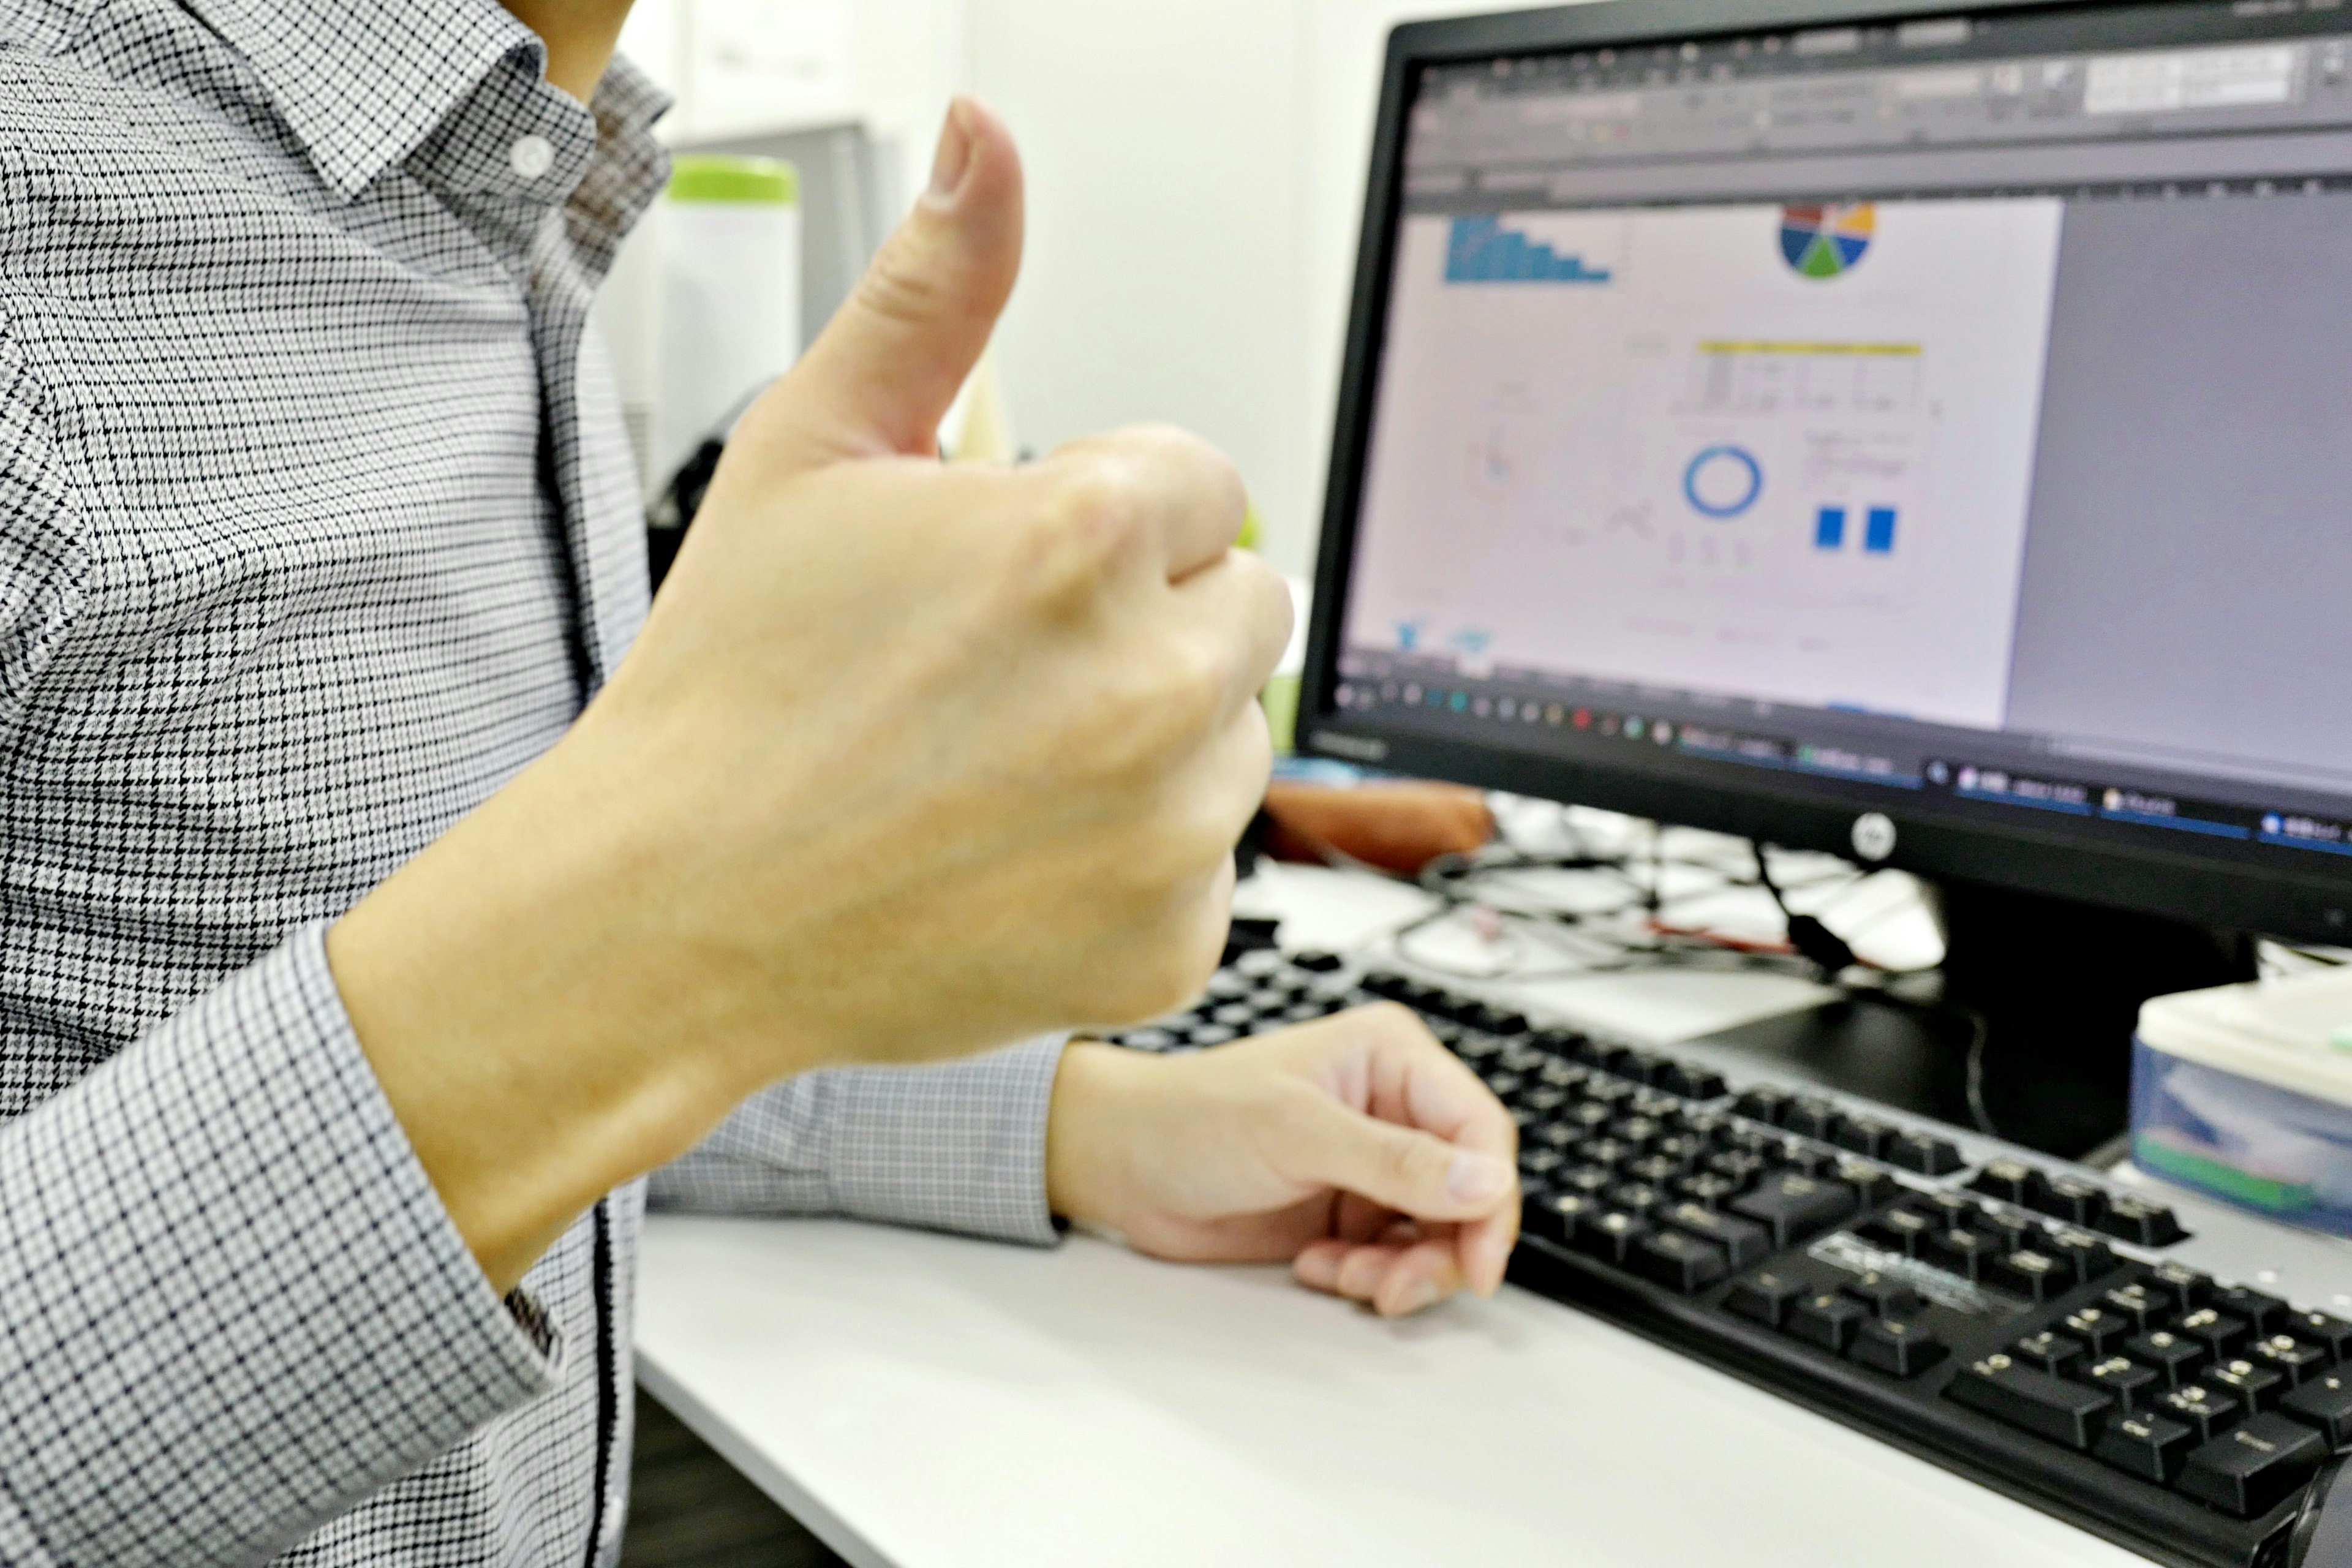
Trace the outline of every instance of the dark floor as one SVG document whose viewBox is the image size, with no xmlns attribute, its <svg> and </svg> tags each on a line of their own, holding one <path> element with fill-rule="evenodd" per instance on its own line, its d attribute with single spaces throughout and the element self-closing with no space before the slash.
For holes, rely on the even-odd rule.
<svg viewBox="0 0 2352 1568">
<path fill-rule="evenodd" d="M 642 1389 L 638 1391 L 630 1515 L 621 1559 L 622 1568 L 846 1568 L 843 1562 Z"/>
</svg>

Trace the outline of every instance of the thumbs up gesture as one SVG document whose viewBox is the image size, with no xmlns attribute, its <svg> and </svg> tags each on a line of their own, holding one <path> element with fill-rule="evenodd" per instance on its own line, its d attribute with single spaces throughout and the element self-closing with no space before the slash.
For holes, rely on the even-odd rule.
<svg viewBox="0 0 2352 1568">
<path fill-rule="evenodd" d="M 1246 501 L 1231 467 L 1199 441 L 1170 430 L 1137 430 L 1085 441 L 1018 470 L 940 467 L 932 435 L 988 341 L 1018 273 L 1023 226 L 1021 166 L 1009 135 L 985 109 L 962 101 L 950 112 L 931 187 L 819 342 L 741 420 L 639 647 L 582 729 L 659 759 L 642 789 L 664 803 L 665 853 L 702 943 L 735 951 L 759 1013 L 817 1036 L 831 1059 L 919 1058 L 985 1047 L 1050 1026 L 1143 1016 L 1180 1002 L 1206 974 L 1223 943 L 1232 846 L 1264 790 L 1269 742 L 1254 699 L 1289 635 L 1288 596 L 1274 574 L 1232 550 Z"/>
<path fill-rule="evenodd" d="M 984 109 L 963 101 L 950 115 L 932 185 L 819 342 L 742 419 L 638 644 L 564 741 L 355 908 L 330 934 L 329 955 L 357 1034 L 428 1170 L 494 1278 L 515 1271 L 595 1191 L 681 1152 L 745 1093 L 801 1069 L 971 1053 L 1057 1026 L 1131 1021 L 1187 999 L 1214 965 L 1227 920 L 1232 847 L 1263 792 L 1270 748 L 1255 697 L 1288 637 L 1291 609 L 1279 578 L 1233 546 L 1245 505 L 1230 465 L 1193 437 L 1155 427 L 1094 437 L 1017 469 L 940 464 L 932 433 L 989 339 L 1019 270 L 1022 173 L 1010 136 Z"/>
</svg>

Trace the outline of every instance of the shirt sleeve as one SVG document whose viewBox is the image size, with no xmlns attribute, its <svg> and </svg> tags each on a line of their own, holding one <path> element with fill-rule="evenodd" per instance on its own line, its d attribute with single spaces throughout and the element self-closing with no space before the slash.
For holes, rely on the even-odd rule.
<svg viewBox="0 0 2352 1568">
<path fill-rule="evenodd" d="M 0 1132 L 0 1544 L 34 1542 L 58 1566 L 259 1563 L 552 1384 L 562 1350 L 530 1301 L 495 1294 L 428 1182 L 353 1036 L 326 963 L 323 927 L 312 927 L 184 1010 L 76 1085 Z"/>
<path fill-rule="evenodd" d="M 936 1067 L 853 1068 L 808 1075 L 769 1088 L 744 1103 L 697 1149 L 653 1175 L 649 1194 L 654 1206 L 732 1213 L 831 1215 L 948 1230 L 1034 1245 L 1049 1245 L 1056 1235 L 1045 1197 L 1045 1142 L 1053 1085 L 1066 1037 L 1057 1035 L 971 1060 Z"/>
</svg>

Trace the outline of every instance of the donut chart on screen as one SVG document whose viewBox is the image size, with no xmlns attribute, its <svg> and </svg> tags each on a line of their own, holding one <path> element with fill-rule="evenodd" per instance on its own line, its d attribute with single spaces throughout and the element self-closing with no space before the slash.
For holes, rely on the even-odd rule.
<svg viewBox="0 0 2352 1568">
<path fill-rule="evenodd" d="M 1867 203 L 1790 205 L 1783 207 L 1780 243 L 1785 260 L 1799 275 L 1817 280 L 1838 277 L 1859 263 L 1871 247 L 1875 230 L 1875 204 Z"/>
</svg>

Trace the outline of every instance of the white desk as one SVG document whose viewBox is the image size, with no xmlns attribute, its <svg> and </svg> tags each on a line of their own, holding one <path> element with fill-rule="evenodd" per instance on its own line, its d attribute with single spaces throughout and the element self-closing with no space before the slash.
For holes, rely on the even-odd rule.
<svg viewBox="0 0 2352 1568">
<path fill-rule="evenodd" d="M 1046 1253 L 833 1222 L 763 1222 L 656 1216 L 646 1234 L 635 1333 L 641 1377 L 667 1405 L 859 1568 L 1207 1568 L 1556 1563 L 1613 1568 L 2146 1568 L 2146 1560 L 1581 1314 L 1513 1289 L 1395 1324 L 1293 1288 L 1283 1270 L 1173 1268 L 1084 1237 Z M 1648 975 L 1559 983 L 1541 999 L 1657 1038 L 1700 1033 L 1804 1003 L 1809 988 L 1759 977 Z M 1287 907 L 1335 942 L 1355 902 L 1310 877 L 1284 890 Z"/>
</svg>

